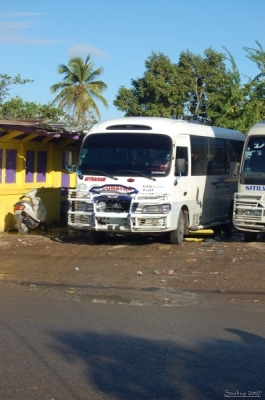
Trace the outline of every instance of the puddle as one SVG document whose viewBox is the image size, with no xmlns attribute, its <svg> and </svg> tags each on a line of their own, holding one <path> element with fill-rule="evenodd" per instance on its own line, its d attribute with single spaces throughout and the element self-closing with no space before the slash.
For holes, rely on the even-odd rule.
<svg viewBox="0 0 265 400">
<path fill-rule="evenodd" d="M 98 295 L 94 294 L 86 294 L 73 297 L 77 301 L 87 301 L 95 303 L 108 304 L 118 304 L 138 306 L 151 305 L 174 306 L 181 306 L 193 304 L 198 304 L 198 299 L 196 294 L 187 292 L 188 293 L 179 293 L 170 298 L 166 298 L 162 296 L 151 298 L 150 297 L 144 298 L 139 298 L 129 299 L 120 295 L 106 295 L 102 294 Z"/>
<path fill-rule="evenodd" d="M 112 304 L 122 304 L 129 305 L 137 303 L 118 295 L 98 295 L 88 294 L 86 295 L 79 296 L 76 298 L 80 301 L 88 301 L 96 303 L 100 303 L 107 304 L 105 303 Z"/>
<path fill-rule="evenodd" d="M 86 302 L 106 304 L 116 304 L 134 306 L 139 306 L 158 305 L 170 307 L 171 306 L 185 306 L 202 302 L 196 293 L 179 291 L 175 291 L 174 289 L 159 290 L 160 293 L 149 295 L 143 295 L 142 289 L 139 293 L 118 294 L 105 294 L 101 292 L 100 294 L 92 293 L 84 293 L 82 289 L 81 292 L 77 289 L 73 287 L 65 287 L 65 285 L 57 284 L 53 285 L 37 283 L 17 282 L 22 286 L 27 286 L 32 291 L 34 291 L 40 295 L 47 295 L 54 298 L 82 302 Z M 0 274 L 0 279 L 4 279 L 1 276 Z M 36 290 L 40 287 L 40 291 Z"/>
</svg>

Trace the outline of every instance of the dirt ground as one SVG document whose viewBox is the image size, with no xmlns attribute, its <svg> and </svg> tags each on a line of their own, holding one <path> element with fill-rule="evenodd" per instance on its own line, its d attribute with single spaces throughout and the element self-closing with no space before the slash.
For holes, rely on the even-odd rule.
<svg viewBox="0 0 265 400">
<path fill-rule="evenodd" d="M 204 302 L 244 302 L 258 304 L 265 303 L 265 275 L 264 270 L 265 238 L 259 235 L 256 243 L 244 243 L 242 233 L 235 231 L 229 237 L 222 234 L 193 236 L 181 245 L 170 245 L 157 238 L 109 237 L 105 245 L 93 245 L 89 234 L 70 236 L 66 228 L 53 228 L 45 236 L 40 232 L 23 236 L 16 232 L 0 233 L 0 283 L 12 285 L 18 284 L 40 295 L 53 296 L 80 301 L 85 300 L 100 302 L 114 302 L 140 305 L 145 304 L 181 305 Z"/>
</svg>

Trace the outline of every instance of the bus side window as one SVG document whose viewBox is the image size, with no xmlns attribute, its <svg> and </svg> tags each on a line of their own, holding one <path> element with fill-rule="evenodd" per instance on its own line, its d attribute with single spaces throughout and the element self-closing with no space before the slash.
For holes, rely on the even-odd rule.
<svg viewBox="0 0 265 400">
<path fill-rule="evenodd" d="M 239 164 L 241 161 L 241 156 L 243 149 L 243 142 L 234 140 L 226 140 L 227 161 L 227 165 L 226 169 L 229 174 L 230 170 L 230 162 L 233 161 L 237 161 Z"/>
<path fill-rule="evenodd" d="M 229 174 L 230 168 L 230 162 L 233 161 L 237 161 L 237 158 L 233 147 L 230 142 L 231 141 L 226 140 L 225 142 L 226 148 L 226 172 L 228 172 Z"/>
<path fill-rule="evenodd" d="M 207 168 L 207 174 L 210 175 L 221 175 L 226 173 L 225 168 L 226 164 L 225 153 L 226 155 L 225 148 L 225 143 L 223 139 L 219 139 L 215 138 L 216 139 L 211 139 L 209 140 L 210 150 L 209 160 Z"/>
<path fill-rule="evenodd" d="M 191 161 L 192 169 L 191 174 L 197 176 L 206 175 L 207 173 L 208 155 L 208 139 L 203 137 L 201 137 L 191 136 Z"/>
<path fill-rule="evenodd" d="M 198 149 L 194 149 L 194 152 L 192 154 L 192 175 L 201 175 L 201 162 L 200 164 L 201 159 L 200 150 Z"/>
<path fill-rule="evenodd" d="M 182 147 L 180 146 L 176 148 L 176 159 L 174 160 L 181 159 L 185 159 L 185 170 L 181 175 L 183 176 L 187 176 L 188 174 L 188 148 L 186 147 Z M 174 175 L 177 176 L 179 175 L 179 174 L 176 168 L 176 164 L 175 166 L 175 170 Z"/>
</svg>

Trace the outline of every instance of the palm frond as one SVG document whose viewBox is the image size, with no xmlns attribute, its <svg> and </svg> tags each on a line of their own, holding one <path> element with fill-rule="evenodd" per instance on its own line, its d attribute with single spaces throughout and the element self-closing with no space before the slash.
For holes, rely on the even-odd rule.
<svg viewBox="0 0 265 400">
<path fill-rule="evenodd" d="M 101 102 L 106 108 L 108 105 L 107 100 L 103 97 L 102 93 L 108 86 L 102 81 L 95 79 L 102 74 L 103 68 L 101 67 L 94 70 L 94 64 L 90 60 L 90 56 L 88 55 L 85 60 L 79 57 L 74 57 L 70 59 L 68 66 L 61 64 L 57 67 L 60 74 L 64 74 L 63 81 L 55 84 L 50 87 L 50 91 L 53 93 L 59 92 L 54 100 L 55 103 L 58 103 L 58 107 L 63 108 L 69 111 L 70 110 L 78 116 L 78 121 L 83 120 L 89 113 L 92 109 L 100 120 L 100 113 L 97 105 L 96 100 Z"/>
</svg>

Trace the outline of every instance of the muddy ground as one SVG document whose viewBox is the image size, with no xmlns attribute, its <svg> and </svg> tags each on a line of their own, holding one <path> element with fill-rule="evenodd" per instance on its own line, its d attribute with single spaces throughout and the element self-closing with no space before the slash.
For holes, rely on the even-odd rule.
<svg viewBox="0 0 265 400">
<path fill-rule="evenodd" d="M 109 237 L 105 245 L 93 245 L 89 235 L 69 235 L 66 228 L 51 229 L 46 236 L 40 232 L 23 236 L 16 232 L 0 233 L 0 283 L 24 287 L 39 296 L 48 296 L 79 301 L 112 302 L 141 305 L 145 304 L 182 305 L 204 302 L 244 302 L 258 304 L 265 303 L 265 270 L 265 236 L 259 235 L 256 243 L 244 243 L 242 233 L 236 231 L 228 236 L 222 234 L 193 236 L 188 240 L 202 240 L 185 242 L 181 245 L 171 245 L 158 238 Z"/>
</svg>

